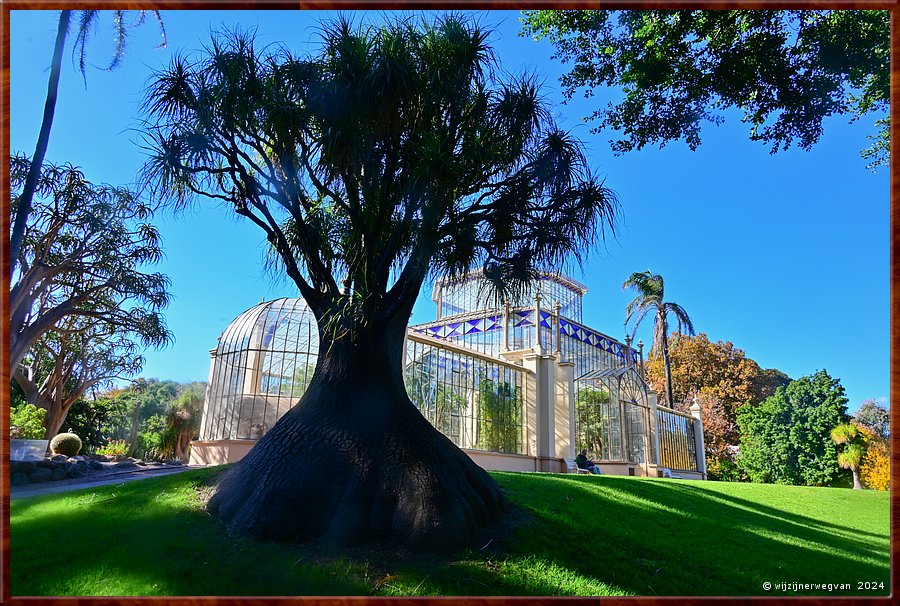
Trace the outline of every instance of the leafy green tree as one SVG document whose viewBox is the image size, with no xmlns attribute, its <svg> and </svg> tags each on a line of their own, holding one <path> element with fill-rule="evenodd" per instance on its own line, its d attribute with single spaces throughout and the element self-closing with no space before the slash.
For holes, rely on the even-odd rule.
<svg viewBox="0 0 900 606">
<path fill-rule="evenodd" d="M 557 51 L 553 57 L 573 65 L 561 81 L 569 98 L 582 89 L 591 97 L 600 86 L 619 87 L 624 93 L 621 100 L 597 109 L 589 118 L 600 122 L 596 130 L 611 128 L 625 135 L 611 146 L 619 153 L 683 138 L 692 150 L 699 145 L 702 122 L 722 123 L 718 110 L 737 107 L 750 127 L 750 139 L 770 145 L 773 153 L 796 142 L 807 150 L 821 138 L 825 117 L 849 114 L 853 122 L 874 112 L 878 130 L 863 157 L 871 160 L 870 168 L 889 165 L 889 122 L 886 113 L 889 102 L 890 11 L 726 10 L 566 11 L 525 11 L 523 34 L 550 41 Z"/>
<path fill-rule="evenodd" d="M 93 10 L 74 11 L 70 10 L 62 10 L 59 17 L 41 126 L 35 149 L 21 192 L 14 200 L 20 212 L 13 217 L 10 244 L 11 271 L 15 271 L 20 262 L 20 254 L 25 236 L 26 226 L 31 213 L 34 196 L 37 192 L 48 144 L 57 102 L 62 56 L 74 12 L 78 21 L 78 28 L 73 50 L 73 57 L 78 54 L 80 71 L 86 83 L 86 49 L 87 41 L 97 26 L 101 11 Z M 110 11 L 114 17 L 115 39 L 115 49 L 109 65 L 104 69 L 111 70 L 117 67 L 121 62 L 129 29 L 139 26 L 145 22 L 148 11 L 139 11 L 136 19 L 130 23 L 125 20 L 125 10 Z M 150 11 L 155 16 L 162 33 L 162 42 L 161 46 L 165 46 L 165 32 L 162 20 L 158 11 Z"/>
<path fill-rule="evenodd" d="M 90 390 L 90 395 L 77 400 L 70 406 L 66 419 L 66 425 L 83 440 L 83 452 L 95 453 L 97 449 L 107 445 L 110 439 L 114 437 L 114 429 L 117 425 L 117 420 L 125 418 L 127 414 L 124 401 L 115 397 L 110 391 L 99 393 L 95 390 Z"/>
<path fill-rule="evenodd" d="M 851 470 L 853 478 L 853 489 L 862 489 L 859 472 L 866 449 L 863 437 L 857 428 L 852 423 L 841 423 L 831 430 L 830 435 L 833 442 L 838 445 L 843 447 L 837 456 L 837 461 L 840 467 Z"/>
<path fill-rule="evenodd" d="M 739 348 L 726 341 L 711 342 L 706 334 L 700 333 L 694 337 L 683 335 L 676 339 L 670 349 L 671 373 L 675 409 L 687 412 L 695 398 L 701 407 L 708 474 L 713 479 L 733 478 L 738 480 L 741 476 L 734 472 L 734 447 L 740 443 L 736 414 L 737 408 L 747 403 L 758 404 L 773 394 L 779 385 L 787 385 L 791 379 L 776 369 L 763 370 Z M 655 390 L 665 389 L 665 367 L 662 359 L 658 356 L 649 358 L 645 367 L 648 382 Z"/>
<path fill-rule="evenodd" d="M 688 335 L 694 335 L 694 329 L 690 318 L 682 306 L 676 303 L 664 301 L 664 282 L 663 277 L 648 270 L 644 272 L 635 272 L 623 283 L 623 289 L 633 289 L 637 296 L 627 305 L 625 325 L 633 321 L 632 338 L 645 317 L 652 312 L 654 316 L 654 333 L 650 356 L 661 355 L 665 371 L 666 401 L 670 407 L 674 405 L 673 391 L 668 339 L 669 329 L 669 314 L 675 317 L 676 332 L 680 334 L 683 328 Z"/>
<path fill-rule="evenodd" d="M 738 410 L 738 423 L 742 437 L 738 462 L 753 482 L 823 486 L 832 482 L 839 470 L 837 452 L 830 434 L 834 427 L 847 420 L 845 392 L 839 381 L 823 370 L 813 375 L 794 380 L 786 387 L 779 387 L 775 394 L 758 406 L 746 405 Z"/>
<path fill-rule="evenodd" d="M 24 439 L 39 440 L 44 438 L 45 431 L 44 424 L 45 410 L 27 403 L 10 409 L 10 438 L 13 439 L 19 438 Z"/>
<path fill-rule="evenodd" d="M 144 273 L 145 266 L 159 261 L 162 255 L 158 231 L 150 222 L 152 209 L 127 189 L 91 184 L 74 166 L 45 165 L 36 188 L 37 196 L 26 228 L 17 266 L 12 274 L 9 314 L 10 344 L 10 374 L 15 375 L 22 359 L 44 334 L 51 330 L 91 330 L 117 338 L 128 335 L 145 347 L 160 347 L 170 343 L 171 337 L 161 312 L 168 303 L 168 278 L 161 273 Z M 19 193 L 32 164 L 23 156 L 10 156 L 11 213 L 14 219 L 20 215 Z"/>
<path fill-rule="evenodd" d="M 498 517 L 504 508 L 502 495 L 491 477 L 422 417 L 405 393 L 402 371 L 406 326 L 419 290 L 428 276 L 458 276 L 479 266 L 502 299 L 533 281 L 538 268 L 557 267 L 573 255 L 577 261 L 613 223 L 617 199 L 588 168 L 580 142 L 554 125 L 552 113 L 532 75 L 506 77 L 493 63 L 488 30 L 457 14 L 358 26 L 343 20 L 322 24 L 320 51 L 307 58 L 297 58 L 281 46 L 258 50 L 251 35 L 227 33 L 190 60 L 181 55 L 149 85 L 147 139 L 152 152 L 145 176 L 156 192 L 183 206 L 199 196 L 219 201 L 260 228 L 316 318 L 320 343 L 317 367 L 305 395 L 260 441 L 219 486 L 208 506 L 231 530 L 261 537 L 302 541 L 322 538 L 348 542 L 390 539 L 402 545 L 447 549 L 471 543 L 478 527 Z"/>
<path fill-rule="evenodd" d="M 890 436 L 890 413 L 888 409 L 880 405 L 874 400 L 867 400 L 861 405 L 859 409 L 853 416 L 854 420 L 874 431 L 879 438 L 887 440 Z"/>
</svg>

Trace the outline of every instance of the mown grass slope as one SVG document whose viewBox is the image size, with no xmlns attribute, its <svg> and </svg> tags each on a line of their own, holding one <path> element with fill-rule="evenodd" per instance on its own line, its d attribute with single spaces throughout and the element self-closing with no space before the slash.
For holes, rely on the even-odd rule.
<svg viewBox="0 0 900 606">
<path fill-rule="evenodd" d="M 793 595 L 887 595 L 889 591 L 889 494 L 870 491 L 579 475 L 493 473 L 514 507 L 507 521 L 485 534 L 484 546 L 453 556 L 424 556 L 378 547 L 344 548 L 257 543 L 226 535 L 220 525 L 202 510 L 203 495 L 219 470 L 209 469 L 43 497 L 15 500 L 11 504 L 11 590 L 13 595 Z M 779 589 L 780 583 L 847 584 L 847 588 Z"/>
</svg>

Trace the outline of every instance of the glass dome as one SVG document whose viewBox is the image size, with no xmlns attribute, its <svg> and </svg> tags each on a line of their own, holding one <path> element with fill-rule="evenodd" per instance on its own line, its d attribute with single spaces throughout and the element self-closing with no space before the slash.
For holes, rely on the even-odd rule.
<svg viewBox="0 0 900 606">
<path fill-rule="evenodd" d="M 495 308 L 498 306 L 490 302 L 481 269 L 455 280 L 440 279 L 436 282 L 432 294 L 432 299 L 438 306 L 438 319 L 442 318 Z M 545 310 L 552 310 L 556 302 L 560 303 L 562 315 L 578 322 L 582 320 L 582 298 L 587 291 L 587 287 L 567 276 L 542 271 L 539 277 L 517 301 L 509 301 L 513 307 L 530 306 L 534 304 L 534 294 L 540 290 Z"/>
<path fill-rule="evenodd" d="M 199 440 L 258 439 L 299 400 L 311 379 L 317 360 L 319 343 L 315 318 L 302 298 L 283 298 L 261 303 L 239 315 L 223 332 L 213 354 Z"/>
</svg>

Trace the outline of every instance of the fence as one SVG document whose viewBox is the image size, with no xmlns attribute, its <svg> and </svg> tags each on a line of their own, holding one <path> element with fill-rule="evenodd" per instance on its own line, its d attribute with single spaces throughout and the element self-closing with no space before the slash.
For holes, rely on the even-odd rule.
<svg viewBox="0 0 900 606">
<path fill-rule="evenodd" d="M 657 410 L 657 426 L 660 448 L 660 466 L 683 471 L 699 471 L 697 460 L 696 446 L 694 430 L 695 419 L 688 415 L 658 405 Z"/>
</svg>

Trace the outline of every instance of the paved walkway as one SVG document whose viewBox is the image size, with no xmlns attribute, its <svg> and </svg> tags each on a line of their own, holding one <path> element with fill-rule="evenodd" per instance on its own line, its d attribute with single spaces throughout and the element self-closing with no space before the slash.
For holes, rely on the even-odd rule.
<svg viewBox="0 0 900 606">
<path fill-rule="evenodd" d="M 30 497 L 114 484 L 120 484 L 125 482 L 184 472 L 189 470 L 203 468 L 199 466 L 190 466 L 184 465 L 176 467 L 168 467 L 134 470 L 102 474 L 91 477 L 45 482 L 20 486 L 10 486 L 10 500 Z"/>
</svg>

